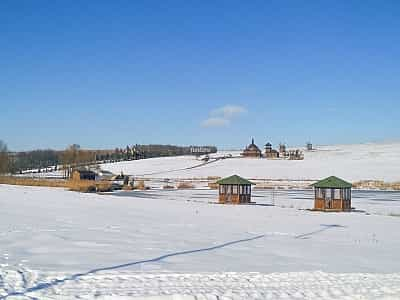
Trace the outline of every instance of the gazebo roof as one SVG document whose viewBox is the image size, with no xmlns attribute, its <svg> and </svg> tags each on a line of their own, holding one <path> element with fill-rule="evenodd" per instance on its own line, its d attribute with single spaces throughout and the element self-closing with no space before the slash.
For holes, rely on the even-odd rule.
<svg viewBox="0 0 400 300">
<path fill-rule="evenodd" d="M 217 184 L 224 185 L 253 185 L 253 183 L 237 175 L 234 175 L 217 181 Z"/>
<path fill-rule="evenodd" d="M 312 186 L 316 188 L 351 188 L 352 186 L 352 184 L 341 179 L 337 177 L 333 176 L 326 178 L 311 185 Z"/>
</svg>

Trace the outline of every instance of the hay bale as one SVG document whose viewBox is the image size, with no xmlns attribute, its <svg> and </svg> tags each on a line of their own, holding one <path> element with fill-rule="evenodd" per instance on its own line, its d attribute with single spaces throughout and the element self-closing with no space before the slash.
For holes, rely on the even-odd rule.
<svg viewBox="0 0 400 300">
<path fill-rule="evenodd" d="M 130 185 L 124 185 L 122 188 L 122 190 L 126 191 L 130 191 L 134 189 L 134 187 Z"/>
<path fill-rule="evenodd" d="M 137 181 L 137 182 L 134 188 L 140 190 L 146 190 L 146 186 L 145 185 L 144 180 L 141 180 Z"/>
<path fill-rule="evenodd" d="M 71 191 L 75 191 L 84 193 L 95 192 L 96 192 L 96 185 L 94 181 L 88 180 L 71 180 L 68 182 L 68 186 Z"/>
<path fill-rule="evenodd" d="M 171 185 L 167 185 L 169 184 L 165 185 L 164 184 L 163 189 L 175 189 L 175 187 Z"/>
<path fill-rule="evenodd" d="M 97 183 L 96 184 L 96 191 L 99 192 L 109 192 L 113 191 L 112 184 L 111 182 L 106 181 L 102 181 Z"/>
<path fill-rule="evenodd" d="M 209 188 L 212 189 L 218 189 L 219 187 L 219 185 L 215 182 L 209 182 L 208 185 Z"/>
<path fill-rule="evenodd" d="M 194 187 L 195 186 L 191 183 L 187 182 L 181 182 L 177 184 L 177 188 L 180 189 L 193 189 Z"/>
</svg>

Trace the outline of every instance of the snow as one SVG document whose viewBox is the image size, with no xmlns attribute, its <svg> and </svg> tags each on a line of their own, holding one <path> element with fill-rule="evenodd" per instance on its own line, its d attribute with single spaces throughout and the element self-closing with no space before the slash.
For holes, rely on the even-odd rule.
<svg viewBox="0 0 400 300">
<path fill-rule="evenodd" d="M 63 282 L 61 287 L 54 284 L 49 289 L 39 285 L 24 295 L 44 299 L 74 299 L 78 294 L 80 299 L 135 299 L 158 300 L 209 300 L 232 299 L 397 299 L 400 291 L 400 275 L 372 274 L 329 274 L 322 272 L 303 272 L 262 274 L 254 272 L 250 273 L 182 273 L 178 274 L 162 273 L 156 274 L 123 272 L 118 273 L 112 272 L 105 272 L 100 275 L 83 277 Z M 48 273 L 38 279 L 45 283 L 56 275 L 55 274 Z M 13 275 L 17 283 L 20 274 L 10 272 L 9 276 Z M 37 275 L 30 272 L 28 279 Z M 24 287 L 18 286 L 18 290 Z"/>
<path fill-rule="evenodd" d="M 333 175 L 341 177 L 349 181 L 370 180 L 382 180 L 390 182 L 400 181 L 399 168 L 400 170 L 400 143 L 372 144 L 325 146 L 317 146 L 317 150 L 304 152 L 305 157 L 303 161 L 274 160 L 243 158 L 238 158 L 239 152 L 230 152 L 236 157 L 229 159 L 217 160 L 203 166 L 198 165 L 202 163 L 191 156 L 148 159 L 144 160 L 124 162 L 103 165 L 102 167 L 115 173 L 123 172 L 130 175 L 164 178 L 206 178 L 210 176 L 218 176 L 223 177 L 237 174 L 247 178 L 262 179 L 314 180 Z M 223 152 L 212 156 L 220 156 L 228 152 Z"/>
<path fill-rule="evenodd" d="M 400 297 L 400 235 L 397 229 L 400 225 L 400 194 L 384 192 L 355 192 L 353 205 L 358 211 L 350 213 L 321 213 L 304 210 L 313 206 L 310 191 L 254 191 L 254 199 L 258 205 L 216 205 L 217 191 L 204 189 L 182 190 L 160 190 L 121 192 L 113 194 L 82 194 L 55 188 L 23 187 L 0 185 L 0 299 L 124 299 L 150 297 L 154 299 L 305 299 L 395 299 Z M 185 167 L 185 158 L 180 158 Z"/>
</svg>

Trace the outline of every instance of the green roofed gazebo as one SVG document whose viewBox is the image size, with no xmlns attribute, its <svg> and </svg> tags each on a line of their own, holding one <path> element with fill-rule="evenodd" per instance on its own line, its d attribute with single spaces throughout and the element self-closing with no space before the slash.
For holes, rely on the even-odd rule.
<svg viewBox="0 0 400 300">
<path fill-rule="evenodd" d="M 251 203 L 251 186 L 253 183 L 237 175 L 235 175 L 216 181 L 219 186 L 219 203 L 225 204 L 226 203 L 236 204 L 247 203 Z"/>
<path fill-rule="evenodd" d="M 314 187 L 315 197 L 314 209 L 322 211 L 351 211 L 351 194 L 352 184 L 334 176 L 331 176 L 315 183 L 311 185 Z"/>
</svg>

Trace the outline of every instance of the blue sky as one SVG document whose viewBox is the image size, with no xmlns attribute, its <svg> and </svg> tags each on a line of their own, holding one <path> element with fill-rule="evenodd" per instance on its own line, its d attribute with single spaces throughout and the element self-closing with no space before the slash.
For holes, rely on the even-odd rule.
<svg viewBox="0 0 400 300">
<path fill-rule="evenodd" d="M 74 142 L 86 148 L 112 148 L 134 143 L 213 144 L 223 148 L 242 147 L 254 136 L 260 145 L 268 141 L 302 146 L 308 139 L 317 144 L 352 143 L 389 140 L 399 140 L 400 78 L 400 1 L 127 1 L 104 1 L 2 0 L 0 4 L 0 137 L 14 150 L 41 148 L 63 148 Z"/>
</svg>

